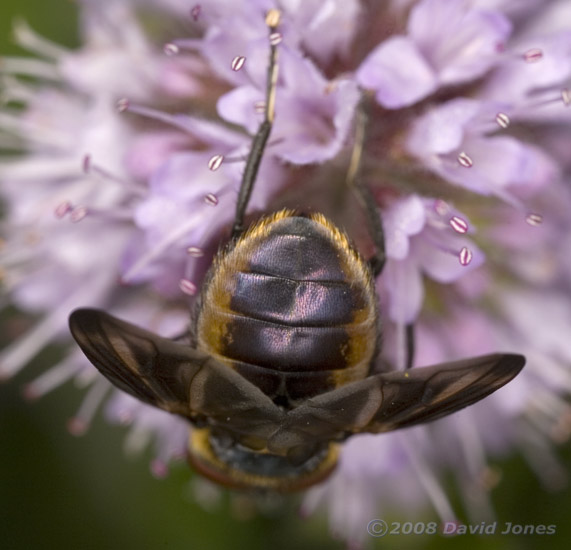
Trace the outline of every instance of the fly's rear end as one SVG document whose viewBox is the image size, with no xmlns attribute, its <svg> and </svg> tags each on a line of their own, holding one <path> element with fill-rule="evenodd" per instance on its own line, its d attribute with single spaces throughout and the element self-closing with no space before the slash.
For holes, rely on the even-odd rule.
<svg viewBox="0 0 571 550">
<path fill-rule="evenodd" d="M 377 350 L 378 320 L 374 287 L 368 266 L 348 241 L 347 237 L 320 214 L 302 217 L 285 210 L 261 220 L 233 243 L 215 261 L 202 292 L 196 322 L 197 346 L 237 371 L 284 408 L 291 408 L 310 397 L 352 381 L 366 377 Z"/>
</svg>

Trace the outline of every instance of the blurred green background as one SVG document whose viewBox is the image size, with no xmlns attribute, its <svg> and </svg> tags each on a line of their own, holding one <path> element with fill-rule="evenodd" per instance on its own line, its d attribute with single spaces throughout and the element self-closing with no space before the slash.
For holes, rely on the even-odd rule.
<svg viewBox="0 0 571 550">
<path fill-rule="evenodd" d="M 216 512 L 207 512 L 190 499 L 189 482 L 191 474 L 184 464 L 175 467 L 167 480 L 155 480 L 149 473 L 147 456 L 132 460 L 121 453 L 125 430 L 107 425 L 99 416 L 89 433 L 79 439 L 70 435 L 64 427 L 81 402 L 83 392 L 70 383 L 37 402 L 27 403 L 21 395 L 21 387 L 54 361 L 47 353 L 13 380 L 0 386 L 0 547 L 4 549 L 59 548 L 138 548 L 191 549 L 295 549 L 344 548 L 344 544 L 330 539 L 324 517 L 301 520 L 296 513 L 296 500 L 287 503 L 283 514 L 247 520 L 235 519 L 227 498 Z M 461 536 L 454 538 L 407 536 L 367 539 L 368 547 L 477 549 L 568 548 L 571 538 L 571 490 L 567 489 L 555 494 L 546 493 L 519 456 L 500 464 L 504 479 L 492 494 L 500 520 L 524 524 L 557 524 L 557 534 L 553 536 Z M 0 53 L 6 55 L 21 53 L 10 39 L 11 20 L 16 16 L 24 16 L 33 27 L 52 40 L 71 46 L 77 45 L 76 9 L 72 1 L 2 0 L 0 8 Z M 560 455 L 571 473 L 571 452 L 568 444 L 560 449 Z M 426 522 L 436 518 L 428 510 Z M 363 530 L 371 518 L 363 518 Z M 404 521 L 408 518 L 384 518 Z"/>
</svg>

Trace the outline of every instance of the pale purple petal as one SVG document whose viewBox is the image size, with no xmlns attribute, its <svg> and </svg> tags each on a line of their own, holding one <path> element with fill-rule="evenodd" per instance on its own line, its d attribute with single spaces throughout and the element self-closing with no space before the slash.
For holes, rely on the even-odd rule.
<svg viewBox="0 0 571 550">
<path fill-rule="evenodd" d="M 409 237 L 420 232 L 424 226 L 426 218 L 425 208 L 420 198 L 413 194 L 412 196 L 398 200 L 383 212 L 383 225 L 385 237 L 385 243 L 387 256 L 396 260 L 402 260 L 409 254 Z"/>
<path fill-rule="evenodd" d="M 314 57 L 322 63 L 327 63 L 336 55 L 346 57 L 359 21 L 360 7 L 358 0 L 284 0 L 280 2 L 280 7 L 291 20 L 288 26 L 291 32 L 298 35 L 296 41 Z"/>
<path fill-rule="evenodd" d="M 83 48 L 62 57 L 59 61 L 59 69 L 66 80 L 78 89 L 90 94 L 97 90 L 113 99 L 127 95 L 139 101 L 147 101 L 161 86 L 161 79 L 156 77 L 167 65 L 171 74 L 178 61 L 166 59 L 161 50 L 155 47 L 146 35 L 131 6 L 123 2 L 103 2 L 98 5 L 93 2 L 90 6 L 92 17 L 85 17 L 84 34 L 87 41 Z M 191 90 L 193 85 L 191 77 L 186 88 Z"/>
<path fill-rule="evenodd" d="M 166 161 L 167 157 L 173 153 L 179 151 L 188 146 L 189 138 L 179 133 L 164 131 L 139 136 L 133 140 L 132 145 L 126 156 L 126 165 L 128 170 L 136 180 L 145 180 L 151 177 L 155 170 Z"/>
<path fill-rule="evenodd" d="M 511 315 L 515 324 L 526 334 L 533 334 L 534 343 L 539 348 L 558 357 L 563 358 L 567 361 L 571 361 L 571 352 L 568 342 L 568 332 L 567 327 L 571 326 L 571 311 L 564 296 L 557 292 L 553 292 L 549 295 L 532 290 L 507 293 L 502 296 L 502 304 Z"/>
<path fill-rule="evenodd" d="M 271 150 L 283 159 L 296 164 L 306 164 L 328 160 L 337 154 L 345 142 L 360 95 L 356 85 L 350 81 L 343 81 L 333 85 L 329 91 L 325 85 L 317 89 L 313 97 L 297 96 L 293 90 L 290 95 L 283 94 L 280 111 L 276 115 L 275 131 L 271 134 L 276 143 Z"/>
<path fill-rule="evenodd" d="M 545 9 L 545 0 L 475 0 L 473 4 L 475 8 L 487 10 L 498 10 L 512 18 L 522 17 L 531 15 L 536 16 L 536 11 L 542 8 Z"/>
<path fill-rule="evenodd" d="M 505 198 L 505 189 L 511 186 L 541 187 L 557 177 L 558 169 L 553 160 L 538 148 L 508 136 L 489 136 L 485 134 L 495 127 L 492 121 L 499 108 L 497 104 L 490 104 L 464 99 L 460 99 L 446 103 L 428 112 L 414 123 L 406 141 L 407 149 L 421 160 L 427 166 L 449 181 L 481 194 L 496 194 Z M 465 154 L 470 160 L 470 166 L 465 166 L 459 159 Z"/>
<path fill-rule="evenodd" d="M 485 257 L 482 251 L 469 239 L 440 230 L 429 228 L 420 235 L 412 239 L 411 252 L 418 262 L 420 268 L 431 278 L 441 283 L 449 283 L 453 282 L 467 273 L 483 264 Z M 469 265 L 463 266 L 459 260 L 459 253 L 464 246 L 472 252 L 472 259 Z"/>
<path fill-rule="evenodd" d="M 470 9 L 469 4 L 463 1 L 435 0 L 422 0 L 411 11 L 408 28 L 409 34 L 421 53 L 437 73 L 440 84 L 457 84 L 479 77 L 496 62 L 498 52 L 511 33 L 511 24 L 505 16 L 497 12 Z"/>
<path fill-rule="evenodd" d="M 410 256 L 402 260 L 390 260 L 386 263 L 381 280 L 389 295 L 389 303 L 388 314 L 391 320 L 400 324 L 407 324 L 413 322 L 417 317 L 420 311 L 424 297 L 424 289 L 421 274 L 416 264 L 415 259 Z"/>
<path fill-rule="evenodd" d="M 508 98 L 513 101 L 527 99 L 530 93 L 535 90 L 552 86 L 563 85 L 571 74 L 571 30 L 567 30 L 554 34 L 529 38 L 521 42 L 516 46 L 520 55 L 508 57 L 498 70 L 484 86 L 483 97 L 504 101 Z M 539 61 L 532 63 L 526 63 L 522 57 L 525 52 L 535 48 L 542 52 L 542 57 Z M 533 116 L 535 109 L 521 111 L 521 116 Z"/>
<path fill-rule="evenodd" d="M 533 17 L 527 21 L 526 29 L 526 34 L 533 36 L 543 36 L 556 35 L 562 31 L 569 31 L 571 26 L 570 24 L 571 18 L 571 4 L 566 0 L 556 0 L 546 3 L 541 0 L 526 0 L 530 3 L 535 2 L 536 3 L 540 2 L 541 8 L 537 10 Z"/>
<path fill-rule="evenodd" d="M 433 92 L 437 86 L 437 80 L 434 72 L 415 44 L 410 38 L 403 36 L 395 36 L 383 42 L 366 57 L 356 73 L 356 79 L 362 87 L 376 91 L 376 100 L 383 106 L 390 109 L 397 109 L 411 105 Z"/>
<path fill-rule="evenodd" d="M 211 68 L 222 78 L 235 85 L 245 85 L 251 77 L 257 83 L 263 83 L 264 68 L 268 58 L 267 41 L 268 32 L 264 20 L 264 10 L 254 8 L 246 13 L 240 9 L 235 9 L 240 5 L 224 2 L 227 6 L 221 9 L 215 20 L 215 24 L 208 27 L 203 38 L 198 44 L 201 53 L 208 61 Z M 238 71 L 232 71 L 231 62 L 236 56 L 244 56 L 246 60 L 243 70 Z"/>
<path fill-rule="evenodd" d="M 483 180 L 484 174 L 491 189 L 497 189 L 509 185 L 524 186 L 529 190 L 535 187 L 540 187 L 557 178 L 558 174 L 557 166 L 541 149 L 527 144 L 510 137 L 494 137 L 484 140 L 470 140 L 470 154 L 473 158 L 476 171 L 481 172 Z"/>
<path fill-rule="evenodd" d="M 456 99 L 429 111 L 414 121 L 407 137 L 406 144 L 408 150 L 412 153 L 421 157 L 447 153 L 459 149 L 470 124 L 480 110 L 480 106 L 477 101 L 466 99 Z"/>
<path fill-rule="evenodd" d="M 228 121 L 246 128 L 251 135 L 255 134 L 262 120 L 262 115 L 256 112 L 255 106 L 257 102 L 263 101 L 264 97 L 262 91 L 252 86 L 241 86 L 234 89 L 220 97 L 217 103 L 217 109 L 219 116 Z"/>
<path fill-rule="evenodd" d="M 462 186 L 482 194 L 501 194 L 506 187 L 523 185 L 535 187 L 544 185 L 553 179 L 557 174 L 557 166 L 542 151 L 530 145 L 526 145 L 511 137 L 492 137 L 466 139 L 462 147 L 469 155 L 473 163 L 472 167 L 467 169 L 451 159 L 441 165 L 440 173 L 450 180 Z"/>
</svg>

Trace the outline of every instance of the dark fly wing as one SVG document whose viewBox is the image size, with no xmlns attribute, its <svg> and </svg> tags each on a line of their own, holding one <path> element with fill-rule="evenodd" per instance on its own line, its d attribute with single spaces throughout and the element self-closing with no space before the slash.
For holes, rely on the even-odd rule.
<svg viewBox="0 0 571 550">
<path fill-rule="evenodd" d="M 144 402 L 170 412 L 190 418 L 202 415 L 239 429 L 251 422 L 260 436 L 275 429 L 274 422 L 278 422 L 283 414 L 263 392 L 248 382 L 236 372 L 205 353 L 167 339 L 114 317 L 102 311 L 93 309 L 79 309 L 72 313 L 69 321 L 71 333 L 91 363 L 117 387 Z"/>
<path fill-rule="evenodd" d="M 289 412 L 281 427 L 270 440 L 271 447 L 277 452 L 289 447 L 306 444 L 312 441 L 342 438 L 353 433 L 380 433 L 432 421 L 459 410 L 485 397 L 504 385 L 516 376 L 523 367 L 525 360 L 524 356 L 509 354 L 492 354 L 444 364 L 376 375 L 341 387 L 310 399 L 299 407 Z"/>
<path fill-rule="evenodd" d="M 525 357 L 515 354 L 492 354 L 429 367 L 413 369 L 381 375 L 382 379 L 383 402 L 374 416 L 362 431 L 375 432 L 383 432 L 406 427 L 421 423 L 433 421 L 466 407 L 482 399 L 511 381 L 521 370 L 525 363 Z"/>
<path fill-rule="evenodd" d="M 71 314 L 69 321 L 71 333 L 86 356 L 95 367 L 118 388 L 144 402 L 168 411 L 186 416 L 190 415 L 189 402 L 189 389 L 192 379 L 203 365 L 209 360 L 209 356 L 202 354 L 111 316 L 103 311 L 91 309 L 78 309 Z"/>
</svg>

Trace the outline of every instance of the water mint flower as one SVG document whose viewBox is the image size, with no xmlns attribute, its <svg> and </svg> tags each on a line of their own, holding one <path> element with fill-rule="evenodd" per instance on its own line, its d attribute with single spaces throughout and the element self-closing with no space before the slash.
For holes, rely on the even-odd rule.
<svg viewBox="0 0 571 550">
<path fill-rule="evenodd" d="M 262 115 L 268 52 L 265 12 L 279 4 L 283 16 L 277 37 L 280 65 L 274 126 L 247 215 L 252 218 L 286 206 L 324 212 L 347 230 L 365 256 L 372 252 L 362 213 L 347 191 L 347 174 L 355 140 L 355 117 L 362 99 L 367 106 L 367 131 L 363 146 L 362 177 L 384 226 L 388 262 L 377 282 L 385 345 L 378 367 L 402 368 L 405 326 L 415 323 L 417 366 L 499 351 L 525 353 L 529 363 L 517 380 L 481 403 L 433 424 L 387 435 L 359 435 L 346 441 L 336 473 L 304 496 L 302 514 L 326 507 L 333 532 L 356 546 L 364 539 L 369 519 L 405 509 L 408 519 L 431 505 L 439 520 L 453 520 L 455 513 L 439 480 L 444 472 L 453 472 L 469 516 L 480 521 L 492 516 L 489 489 L 496 481 L 487 459 L 519 449 L 547 486 L 555 487 L 566 477 L 549 442 L 563 442 L 571 432 L 566 397 L 571 389 L 568 347 L 571 231 L 569 183 L 571 32 L 568 2 L 493 0 L 398 0 L 382 3 L 219 0 L 190 6 L 181 0 L 81 1 L 82 46 L 69 51 L 18 24 L 15 37 L 37 57 L 5 59 L 1 65 L 4 101 L 0 113 L 0 140 L 7 150 L 0 165 L 1 191 L 5 206 L 0 254 L 5 301 L 40 319 L 32 330 L 0 352 L 0 376 L 14 375 L 52 339 L 70 345 L 66 322 L 70 311 L 79 306 L 97 306 L 165 336 L 180 335 L 188 326 L 192 301 L 218 248 L 227 241 L 246 155 Z M 73 377 L 89 387 L 82 405 L 68 425 L 72 433 L 83 433 L 100 407 L 108 421 L 129 426 L 125 446 L 130 453 L 154 445 L 153 474 L 165 476 L 170 462 L 185 455 L 188 424 L 112 388 L 72 345 L 66 357 L 27 385 L 26 395 L 37 398 Z M 151 12 L 158 31 L 149 32 L 141 15 Z"/>
</svg>

